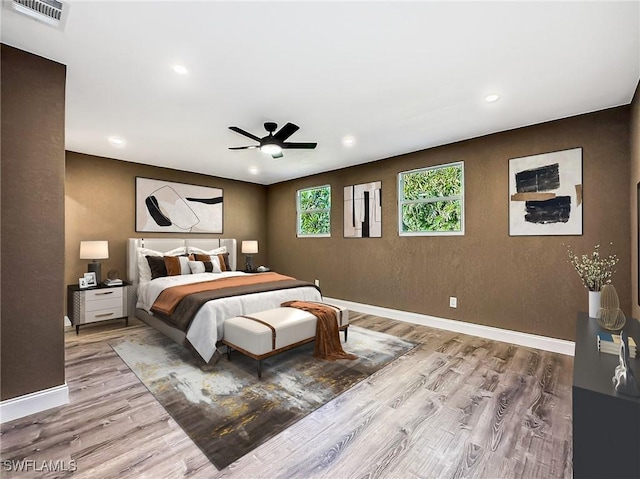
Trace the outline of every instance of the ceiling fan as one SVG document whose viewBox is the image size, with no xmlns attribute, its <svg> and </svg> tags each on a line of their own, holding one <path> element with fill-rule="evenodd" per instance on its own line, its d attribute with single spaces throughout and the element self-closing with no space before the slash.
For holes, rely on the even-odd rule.
<svg viewBox="0 0 640 479">
<path fill-rule="evenodd" d="M 277 124 L 273 122 L 264 122 L 264 128 L 269 134 L 262 138 L 245 131 L 238 127 L 232 126 L 228 128 L 235 132 L 257 141 L 260 145 L 256 145 L 228 148 L 231 150 L 254 149 L 258 148 L 262 151 L 271 155 L 274 159 L 283 157 L 282 149 L 313 149 L 318 145 L 315 142 L 311 143 L 287 142 L 285 141 L 300 128 L 292 123 L 288 123 L 274 134 L 277 128 Z"/>
</svg>

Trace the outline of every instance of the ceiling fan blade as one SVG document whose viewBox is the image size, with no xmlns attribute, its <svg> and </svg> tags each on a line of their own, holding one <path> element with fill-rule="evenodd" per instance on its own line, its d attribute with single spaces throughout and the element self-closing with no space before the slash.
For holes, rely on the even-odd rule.
<svg viewBox="0 0 640 479">
<path fill-rule="evenodd" d="M 318 143 L 303 143 L 287 142 L 282 144 L 282 148 L 285 149 L 312 149 L 316 148 L 317 144 Z"/>
<path fill-rule="evenodd" d="M 274 138 L 282 142 L 288 138 L 300 128 L 296 125 L 289 122 L 274 135 Z"/>
<path fill-rule="evenodd" d="M 260 147 L 253 145 L 255 146 L 251 146 L 233 147 L 229 147 L 230 150 L 236 150 L 251 149 L 255 149 Z"/>
<path fill-rule="evenodd" d="M 250 133 L 243 130 L 238 127 L 232 126 L 233 127 L 229 127 L 229 129 L 235 132 L 245 136 L 258 142 L 262 141 L 260 140 L 262 139 Z"/>
<path fill-rule="evenodd" d="M 285 156 L 281 153 L 276 153 L 278 154 L 273 154 L 271 155 L 273 159 L 283 158 L 281 157 Z"/>
</svg>

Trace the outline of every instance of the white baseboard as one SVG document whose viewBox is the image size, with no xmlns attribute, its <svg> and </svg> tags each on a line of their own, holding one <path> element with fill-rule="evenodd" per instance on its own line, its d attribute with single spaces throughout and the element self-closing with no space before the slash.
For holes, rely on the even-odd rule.
<svg viewBox="0 0 640 479">
<path fill-rule="evenodd" d="M 345 307 L 351 310 L 412 323 L 490 339 L 534 348 L 567 355 L 574 356 L 575 342 L 565 340 L 487 326 L 415 313 L 331 298 L 323 298 L 326 302 Z"/>
<path fill-rule="evenodd" d="M 67 384 L 64 384 L 48 389 L 35 392 L 0 402 L 0 423 L 4 423 L 39 412 L 56 407 L 64 405 L 69 403 L 69 392 Z"/>
</svg>

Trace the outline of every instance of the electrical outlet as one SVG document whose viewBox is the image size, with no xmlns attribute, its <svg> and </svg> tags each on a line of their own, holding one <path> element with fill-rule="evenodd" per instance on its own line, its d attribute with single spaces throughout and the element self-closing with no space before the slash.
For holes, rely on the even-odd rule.
<svg viewBox="0 0 640 479">
<path fill-rule="evenodd" d="M 319 279 L 315 279 L 314 282 L 315 286 L 320 287 L 320 283 Z"/>
<path fill-rule="evenodd" d="M 457 308 L 457 297 L 450 297 L 449 300 L 449 306 L 452 308 Z"/>
</svg>

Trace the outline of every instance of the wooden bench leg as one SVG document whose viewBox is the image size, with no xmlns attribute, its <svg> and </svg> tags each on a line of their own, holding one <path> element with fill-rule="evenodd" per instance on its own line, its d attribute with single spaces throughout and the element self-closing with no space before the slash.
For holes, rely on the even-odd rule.
<svg viewBox="0 0 640 479">
<path fill-rule="evenodd" d="M 227 356 L 228 360 L 231 360 L 231 352 L 232 348 L 231 347 L 227 345 Z"/>
<path fill-rule="evenodd" d="M 260 358 L 257 362 L 258 379 L 259 377 L 261 380 L 262 368 L 262 361 Z"/>
<path fill-rule="evenodd" d="M 344 338 L 346 344 L 347 341 L 347 336 L 348 330 L 348 326 L 347 326 L 344 331 Z"/>
</svg>

